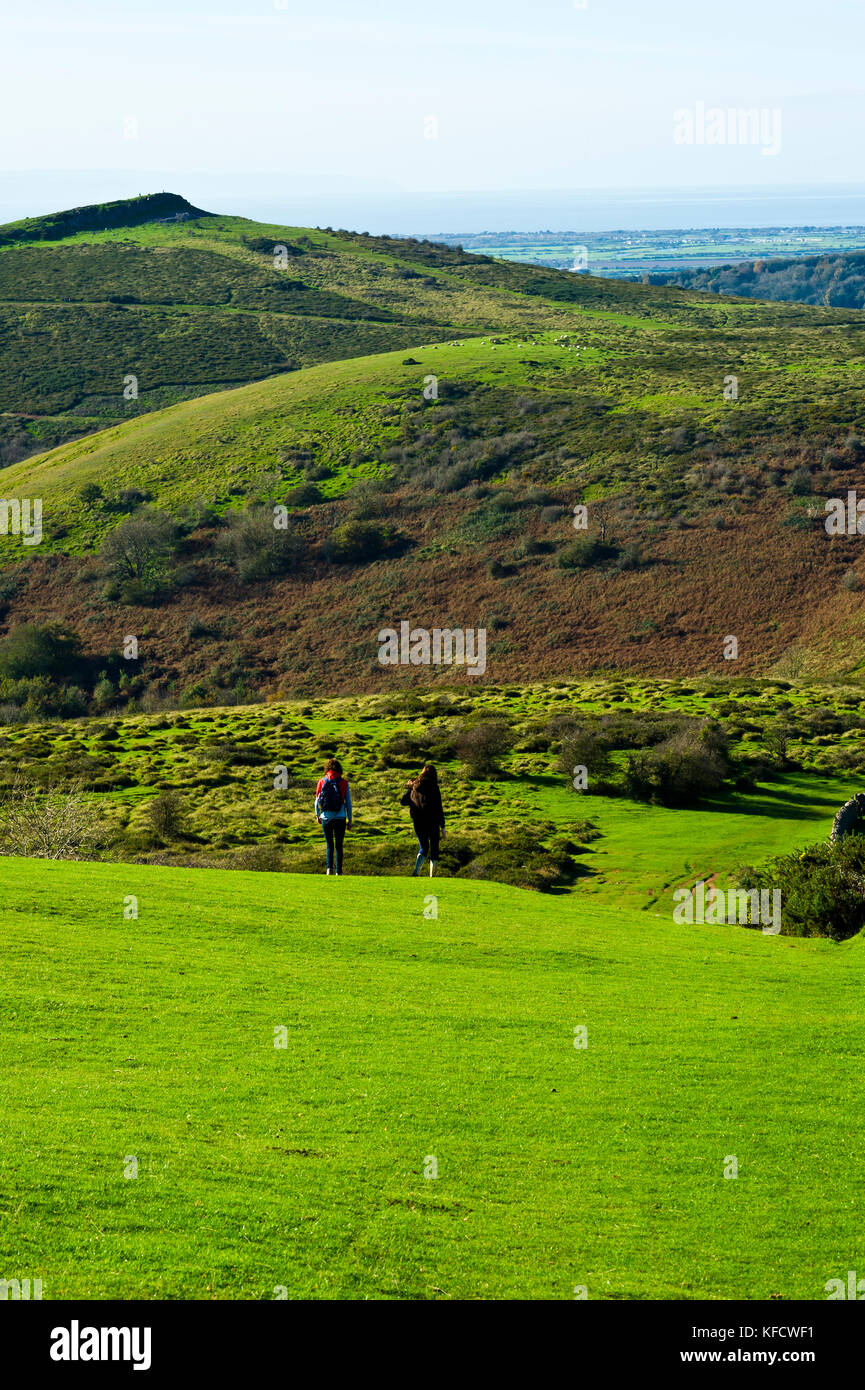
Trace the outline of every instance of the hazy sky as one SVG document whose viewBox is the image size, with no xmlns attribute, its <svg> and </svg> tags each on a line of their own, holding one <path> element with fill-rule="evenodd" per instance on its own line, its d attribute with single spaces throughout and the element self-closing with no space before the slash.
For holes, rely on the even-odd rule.
<svg viewBox="0 0 865 1390">
<path fill-rule="evenodd" d="M 861 73 L 865 41 L 865 6 L 854 0 L 636 0 L 589 0 L 584 10 L 569 0 L 439 0 L 425 5 L 401 0 L 239 0 L 39 1 L 37 6 L 0 0 L 0 173 L 15 174 L 12 186 L 39 188 L 39 171 L 115 173 L 195 195 L 184 175 L 251 192 L 288 179 L 298 194 L 332 194 L 599 188 L 849 183 L 859 179 L 865 101 Z M 752 143 L 675 143 L 673 112 L 704 108 L 763 108 L 781 136 Z M 128 190 L 104 179 L 105 196 L 123 196 Z"/>
</svg>

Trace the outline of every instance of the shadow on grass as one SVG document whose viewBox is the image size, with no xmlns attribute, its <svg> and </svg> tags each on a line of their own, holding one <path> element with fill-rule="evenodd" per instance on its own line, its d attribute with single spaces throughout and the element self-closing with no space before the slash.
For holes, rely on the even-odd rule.
<svg viewBox="0 0 865 1390">
<path fill-rule="evenodd" d="M 759 783 L 757 793 L 730 792 L 702 799 L 695 807 L 667 807 L 618 795 L 608 797 L 609 802 L 629 805 L 648 810 L 707 812 L 806 821 L 820 821 L 833 814 L 846 798 L 836 790 L 823 789 L 817 784 L 812 789 L 780 779 L 775 784 Z M 562 787 L 562 778 L 551 775 L 523 776 L 522 781 L 538 789 L 554 789 Z M 574 809 L 576 814 L 580 799 L 574 795 Z"/>
</svg>

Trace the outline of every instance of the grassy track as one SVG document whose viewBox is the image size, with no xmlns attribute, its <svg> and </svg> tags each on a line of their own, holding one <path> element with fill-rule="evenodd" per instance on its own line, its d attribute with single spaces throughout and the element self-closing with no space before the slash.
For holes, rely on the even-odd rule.
<svg viewBox="0 0 865 1390">
<path fill-rule="evenodd" d="M 669 918 L 572 896 L 553 900 L 496 885 L 441 880 L 438 921 L 423 919 L 428 881 L 287 876 L 5 859 L 0 870 L 4 970 L 1 992 L 0 1265 L 6 1277 L 43 1277 L 46 1297 L 270 1298 L 283 1285 L 291 1297 L 570 1298 L 579 1284 L 594 1298 L 822 1298 L 825 1281 L 857 1266 L 863 1138 L 860 946 L 774 938 L 732 927 L 676 927 Z M 138 920 L 123 920 L 124 898 L 138 897 Z M 576 1025 L 588 1027 L 588 1049 L 572 1046 Z M 738 1158 L 739 1179 L 722 1177 L 729 1155 Z M 439 1179 L 423 1177 L 429 1155 L 438 1159 Z M 138 1179 L 124 1179 L 124 1161 L 138 1159 Z M 287 1028 L 287 1048 L 273 1046 L 278 1026 Z"/>
</svg>

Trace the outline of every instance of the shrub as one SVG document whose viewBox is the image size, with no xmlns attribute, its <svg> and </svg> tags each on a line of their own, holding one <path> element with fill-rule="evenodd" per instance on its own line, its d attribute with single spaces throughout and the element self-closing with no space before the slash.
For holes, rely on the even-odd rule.
<svg viewBox="0 0 865 1390">
<path fill-rule="evenodd" d="M 365 563 L 376 559 L 394 547 L 395 538 L 390 528 L 377 522 L 355 519 L 346 522 L 335 528 L 324 543 L 324 550 L 327 557 L 332 563 L 349 564 Z"/>
<path fill-rule="evenodd" d="M 11 789 L 4 793 L 0 802 L 0 840 L 5 854 L 50 859 L 79 859 L 94 851 L 95 837 L 92 807 L 86 803 L 81 791 L 63 792 L 55 788 L 41 790 L 20 774 Z"/>
<path fill-rule="evenodd" d="M 290 507 L 307 507 L 321 503 L 325 500 L 320 488 L 311 482 L 305 482 L 290 489 L 286 492 L 284 500 L 286 505 Z"/>
<path fill-rule="evenodd" d="M 499 774 L 499 758 L 513 747 L 515 737 L 508 723 L 501 719 L 487 719 L 481 722 L 465 726 L 456 736 L 455 747 L 459 758 L 466 766 L 472 778 L 494 777 Z"/>
<path fill-rule="evenodd" d="M 193 640 L 207 638 L 212 638 L 218 636 L 218 630 L 216 626 L 209 624 L 204 621 L 196 614 L 191 614 L 186 625 L 186 634 L 188 639 Z"/>
<path fill-rule="evenodd" d="M 177 839 L 182 835 L 185 827 L 185 802 L 179 793 L 172 789 L 161 793 L 152 800 L 147 809 L 148 820 L 153 831 L 163 840 Z"/>
<path fill-rule="evenodd" d="M 230 867 L 240 869 L 264 872 L 281 872 L 284 867 L 284 858 L 283 851 L 276 845 L 253 845 L 238 850 L 232 858 Z"/>
<path fill-rule="evenodd" d="M 561 844 L 545 845 L 537 832 L 529 829 L 512 829 L 485 835 L 480 844 L 472 847 L 474 852 L 468 862 L 455 870 L 455 877 L 495 881 L 541 892 L 571 884 L 580 872 L 579 866 Z M 446 839 L 441 858 L 446 864 L 450 848 Z"/>
<path fill-rule="evenodd" d="M 302 542 L 292 527 L 281 529 L 274 525 L 275 517 L 273 509 L 266 506 L 256 506 L 229 515 L 227 533 L 221 538 L 220 549 L 234 567 L 240 579 L 245 582 L 264 580 L 296 569 L 300 562 L 302 551 Z"/>
<path fill-rule="evenodd" d="M 112 506 L 117 510 L 131 513 L 149 499 L 150 494 L 140 489 L 134 487 L 121 490 Z"/>
<path fill-rule="evenodd" d="M 28 623 L 16 628 L 0 642 L 0 678 L 21 679 L 44 676 L 50 679 L 67 678 L 82 668 L 81 640 L 78 634 L 61 623 L 53 622 L 43 625 Z"/>
<path fill-rule="evenodd" d="M 619 549 L 616 545 L 604 542 L 594 537 L 585 536 L 575 540 L 561 550 L 557 559 L 558 566 L 563 569 L 571 570 L 594 567 L 615 559 L 619 553 Z"/>
<path fill-rule="evenodd" d="M 143 508 L 125 519 L 106 536 L 99 551 L 99 556 L 107 576 L 121 584 L 121 600 L 128 603 L 153 601 L 166 586 L 169 563 L 175 551 L 178 533 L 176 523 L 168 514 L 153 508 Z"/>
<path fill-rule="evenodd" d="M 382 766 L 414 768 L 418 770 L 426 762 L 438 762 L 450 759 L 454 752 L 454 746 L 446 728 L 439 726 L 432 726 L 420 733 L 397 731 L 382 747 L 380 759 Z"/>
<path fill-rule="evenodd" d="M 837 941 L 845 940 L 859 932 L 865 924 L 865 836 L 851 835 L 841 839 L 833 846 L 823 843 L 771 859 L 761 866 L 744 868 L 740 873 L 741 886 L 748 889 L 781 890 L 782 935 L 821 936 Z"/>
<path fill-rule="evenodd" d="M 654 748 L 632 754 L 628 758 L 624 781 L 626 794 L 638 800 L 646 800 L 658 804 L 681 807 L 696 805 L 706 795 L 720 790 L 730 771 L 726 755 L 726 740 L 719 726 L 708 721 L 687 725 Z"/>
<path fill-rule="evenodd" d="M 612 767 L 607 746 L 599 731 L 588 726 L 574 722 L 565 725 L 562 731 L 558 767 L 567 777 L 569 785 L 573 786 L 574 770 L 577 766 L 585 767 L 587 772 L 587 790 L 593 794 L 604 794 L 612 789 L 609 779 Z"/>
<path fill-rule="evenodd" d="M 89 509 L 101 504 L 104 500 L 103 488 L 98 484 L 94 482 L 89 482 L 82 485 L 78 490 L 78 497 L 83 506 Z"/>
</svg>

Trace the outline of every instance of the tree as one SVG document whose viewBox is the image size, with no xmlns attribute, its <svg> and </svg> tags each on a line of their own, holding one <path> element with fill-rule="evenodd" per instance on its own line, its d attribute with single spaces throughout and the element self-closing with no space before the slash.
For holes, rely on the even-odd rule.
<svg viewBox="0 0 865 1390">
<path fill-rule="evenodd" d="M 105 537 L 99 553 L 104 566 L 112 576 L 120 580 L 133 580 L 143 583 L 156 582 L 165 575 L 168 561 L 175 548 L 177 536 L 176 523 L 168 514 L 153 508 L 144 508 L 124 520 Z"/>
<path fill-rule="evenodd" d="M 464 727 L 457 737 L 455 744 L 458 755 L 466 765 L 471 777 L 496 776 L 499 772 L 499 758 L 513 746 L 514 736 L 508 722 L 500 719 L 489 719 Z"/>
<path fill-rule="evenodd" d="M 96 839 L 92 805 L 87 802 L 79 789 L 66 793 L 54 788 L 42 791 L 26 778 L 18 775 L 12 788 L 0 798 L 0 839 L 5 853 L 22 857 L 35 857 L 49 859 L 80 859 L 95 851 Z"/>
<path fill-rule="evenodd" d="M 380 557 L 390 545 L 391 539 L 387 528 L 376 522 L 357 519 L 350 520 L 335 528 L 327 539 L 324 547 L 327 558 L 336 563 L 364 563 Z"/>
<path fill-rule="evenodd" d="M 163 840 L 170 840 L 180 838 L 184 830 L 186 809 L 184 800 L 176 790 L 166 790 L 153 799 L 148 808 L 148 818 L 155 833 Z"/>
<path fill-rule="evenodd" d="M 58 622 L 42 625 L 27 623 L 16 628 L 0 642 L 0 676 L 18 680 L 42 676 L 55 680 L 65 680 L 82 669 L 81 639 L 75 631 Z"/>
</svg>

